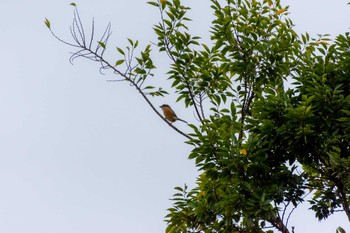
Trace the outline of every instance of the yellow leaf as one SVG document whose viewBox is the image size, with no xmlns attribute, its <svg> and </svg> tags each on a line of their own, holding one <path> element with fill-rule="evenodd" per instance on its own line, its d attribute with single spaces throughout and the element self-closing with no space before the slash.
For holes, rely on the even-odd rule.
<svg viewBox="0 0 350 233">
<path fill-rule="evenodd" d="M 230 78 L 232 78 L 235 74 L 233 71 L 230 71 Z"/>
<path fill-rule="evenodd" d="M 278 16 L 279 15 L 287 11 L 286 10 L 285 8 L 281 8 L 281 9 L 277 11 Z"/>
<path fill-rule="evenodd" d="M 256 56 L 254 56 L 254 59 L 256 63 L 259 63 L 259 58 L 256 54 Z"/>
<path fill-rule="evenodd" d="M 240 153 L 243 155 L 247 155 L 247 150 L 243 148 L 243 149 L 240 150 Z"/>
<path fill-rule="evenodd" d="M 161 5 L 162 4 L 165 4 L 166 0 L 160 0 Z"/>
<path fill-rule="evenodd" d="M 270 8 L 271 7 L 273 3 L 272 4 L 272 0 L 268 0 L 268 4 Z"/>
<path fill-rule="evenodd" d="M 328 42 L 324 41 L 318 41 L 317 44 L 329 45 L 328 44 Z"/>
</svg>

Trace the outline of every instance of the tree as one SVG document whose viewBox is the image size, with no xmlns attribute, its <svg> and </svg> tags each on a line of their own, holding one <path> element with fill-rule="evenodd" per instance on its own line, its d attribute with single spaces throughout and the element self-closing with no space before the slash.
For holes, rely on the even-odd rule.
<svg viewBox="0 0 350 233">
<path fill-rule="evenodd" d="M 110 24 L 96 44 L 94 37 L 94 21 L 91 34 L 87 36 L 75 4 L 74 16 L 71 31 L 74 42 L 70 43 L 59 38 L 51 29 L 50 21 L 46 19 L 46 25 L 58 40 L 76 49 L 70 60 L 82 57 L 101 63 L 101 70 L 110 70 L 122 80 L 130 83 L 155 112 L 171 127 L 186 138 L 193 149 L 189 156 L 202 173 L 198 178 L 196 187 L 189 190 L 187 186 L 175 188 L 174 202 L 166 218 L 168 232 L 271 232 L 275 229 L 283 233 L 294 232 L 294 228 L 288 225 L 288 220 L 294 209 L 307 200 L 306 195 L 311 193 L 310 205 L 319 220 L 325 219 L 336 211 L 343 211 L 350 218 L 349 198 L 350 136 L 350 71 L 349 34 L 340 35 L 332 42 L 325 34 L 314 40 L 307 34 L 299 35 L 294 31 L 292 22 L 288 17 L 288 7 L 283 7 L 278 0 L 226 0 L 210 0 L 215 18 L 211 28 L 211 45 L 204 44 L 199 37 L 191 35 L 186 23 L 190 19 L 185 16 L 190 9 L 177 0 L 148 2 L 160 11 L 160 22 L 153 27 L 159 41 L 154 46 L 168 55 L 171 67 L 168 73 L 178 100 L 195 112 L 198 124 L 188 124 L 193 133 L 186 134 L 164 119 L 152 103 L 152 97 L 163 97 L 169 93 L 161 87 L 155 87 L 147 84 L 153 75 L 152 71 L 156 68 L 151 57 L 151 45 L 146 46 L 139 56 L 133 56 L 139 42 L 128 39 L 130 45 L 116 50 L 123 57 L 114 63 L 107 61 L 104 57 L 110 35 Z"/>
</svg>

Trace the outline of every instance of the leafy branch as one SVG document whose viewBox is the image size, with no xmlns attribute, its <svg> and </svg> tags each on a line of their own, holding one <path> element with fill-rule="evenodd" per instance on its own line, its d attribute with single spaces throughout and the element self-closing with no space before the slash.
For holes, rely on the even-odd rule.
<svg viewBox="0 0 350 233">
<path fill-rule="evenodd" d="M 194 106 L 196 116 L 201 123 L 204 124 L 204 114 L 202 102 L 202 94 L 196 95 L 193 84 L 191 81 L 191 75 L 186 71 L 192 71 L 192 65 L 195 58 L 195 54 L 190 47 L 192 45 L 200 45 L 197 41 L 199 37 L 193 37 L 187 33 L 188 28 L 182 21 L 190 21 L 190 18 L 185 17 L 186 13 L 189 8 L 181 5 L 179 0 L 174 0 L 173 4 L 168 1 L 163 4 L 159 2 L 147 2 L 151 5 L 158 7 L 160 12 L 161 22 L 157 25 L 155 25 L 154 30 L 158 36 L 158 43 L 157 45 L 161 51 L 165 51 L 172 62 L 173 71 L 171 73 L 170 79 L 174 80 L 173 85 L 180 93 L 178 100 L 185 98 L 185 102 L 187 106 L 190 105 Z"/>
<path fill-rule="evenodd" d="M 83 58 L 100 63 L 100 71 L 102 74 L 102 70 L 112 70 L 112 72 L 120 77 L 120 79 L 110 81 L 125 81 L 129 82 L 131 86 L 135 87 L 138 92 L 157 115 L 172 128 L 180 134 L 190 140 L 191 137 L 166 120 L 153 104 L 148 96 L 160 96 L 162 97 L 168 93 L 161 88 L 154 91 L 155 87 L 151 86 L 146 86 L 144 85 L 147 78 L 155 75 L 151 71 L 156 68 L 153 63 L 152 59 L 150 58 L 151 46 L 147 45 L 145 49 L 141 53 L 140 57 L 135 57 L 134 52 L 138 45 L 138 41 L 134 41 L 128 39 L 130 46 L 126 46 L 127 52 L 120 48 L 116 49 L 124 58 L 119 60 L 113 65 L 107 60 L 105 59 L 104 54 L 107 48 L 107 45 L 111 35 L 111 24 L 109 23 L 97 43 L 94 41 L 95 33 L 95 24 L 93 19 L 90 34 L 90 38 L 86 37 L 86 32 L 75 3 L 70 4 L 74 7 L 74 15 L 72 24 L 70 28 L 70 33 L 73 39 L 73 42 L 69 42 L 59 37 L 53 32 L 50 21 L 46 18 L 45 24 L 56 39 L 65 44 L 76 49 L 78 51 L 73 52 L 69 60 L 71 63 L 78 58 Z M 124 62 L 126 66 L 126 70 L 122 70 L 117 67 L 123 64 Z"/>
</svg>

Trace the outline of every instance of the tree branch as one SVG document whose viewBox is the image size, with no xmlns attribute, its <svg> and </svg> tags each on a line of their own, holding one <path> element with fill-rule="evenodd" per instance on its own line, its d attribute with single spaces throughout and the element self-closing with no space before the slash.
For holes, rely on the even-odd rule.
<svg viewBox="0 0 350 233">
<path fill-rule="evenodd" d="M 272 224 L 270 225 L 274 226 L 277 229 L 282 233 L 290 233 L 288 229 L 284 224 L 280 217 L 276 217 L 276 219 L 268 221 Z"/>
<path fill-rule="evenodd" d="M 71 28 L 71 34 L 76 44 L 67 42 L 59 37 L 54 33 L 49 26 L 49 29 L 53 36 L 59 41 L 67 45 L 78 49 L 78 51 L 73 53 L 70 59 L 71 64 L 76 58 L 82 57 L 94 61 L 98 62 L 102 65 L 100 69 L 111 69 L 116 74 L 122 77 L 124 80 L 129 82 L 133 86 L 134 86 L 143 98 L 155 113 L 165 122 L 172 128 L 177 132 L 185 137 L 190 140 L 192 139 L 190 136 L 180 130 L 172 124 L 166 120 L 153 104 L 143 91 L 142 86 L 144 80 L 141 80 L 141 84 L 137 84 L 141 79 L 132 78 L 131 73 L 128 77 L 128 71 L 131 72 L 129 63 L 128 67 L 126 72 L 122 72 L 112 65 L 106 60 L 102 57 L 106 48 L 106 45 L 111 34 L 110 27 L 111 29 L 111 24 L 109 23 L 99 42 L 103 42 L 97 44 L 95 50 L 92 49 L 92 42 L 94 35 L 94 21 L 92 21 L 92 29 L 90 41 L 87 45 L 86 38 L 83 26 L 77 8 L 75 7 L 73 22 Z M 130 63 L 132 59 L 130 56 L 133 56 L 133 53 L 129 54 L 128 62 Z M 149 73 L 145 74 L 149 76 Z M 137 74 L 135 77 L 139 76 Z"/>
</svg>

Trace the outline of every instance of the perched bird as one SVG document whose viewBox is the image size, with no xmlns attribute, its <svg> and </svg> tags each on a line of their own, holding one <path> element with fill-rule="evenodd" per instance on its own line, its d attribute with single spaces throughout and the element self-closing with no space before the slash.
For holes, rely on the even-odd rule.
<svg viewBox="0 0 350 233">
<path fill-rule="evenodd" d="M 161 105 L 160 107 L 163 111 L 163 112 L 165 119 L 171 122 L 174 122 L 178 120 L 183 122 L 187 123 L 186 121 L 179 118 L 177 116 L 174 111 L 173 111 L 169 105 L 165 104 Z"/>
</svg>

